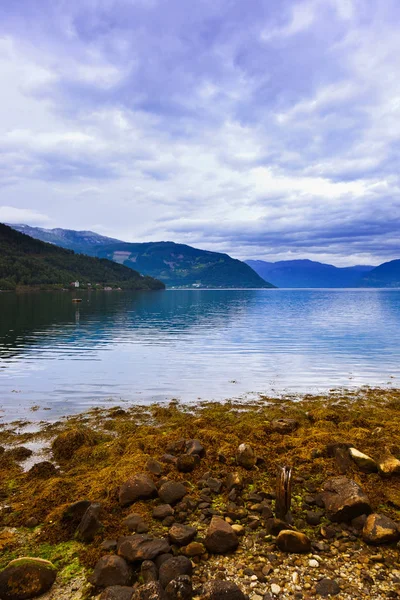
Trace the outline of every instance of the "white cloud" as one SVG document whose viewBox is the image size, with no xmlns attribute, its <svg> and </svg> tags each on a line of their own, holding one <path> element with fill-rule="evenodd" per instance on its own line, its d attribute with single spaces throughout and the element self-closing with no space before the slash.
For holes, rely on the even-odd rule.
<svg viewBox="0 0 400 600">
<path fill-rule="evenodd" d="M 47 215 L 42 214 L 30 209 L 10 207 L 11 206 L 0 206 L 0 222 L 5 223 L 10 223 L 14 224 L 23 223 L 28 223 L 32 225 L 49 226 L 51 221 Z"/>
</svg>

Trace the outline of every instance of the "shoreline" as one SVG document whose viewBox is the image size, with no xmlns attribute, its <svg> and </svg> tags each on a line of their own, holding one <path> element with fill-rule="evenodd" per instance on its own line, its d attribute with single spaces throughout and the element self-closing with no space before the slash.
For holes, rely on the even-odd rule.
<svg viewBox="0 0 400 600">
<path fill-rule="evenodd" d="M 400 470 L 389 475 L 379 472 L 366 472 L 349 456 L 348 445 L 369 456 L 377 464 L 389 453 L 396 460 L 400 460 L 400 390 L 362 388 L 356 391 L 338 390 L 322 395 L 304 395 L 299 399 L 262 397 L 254 401 L 201 402 L 187 405 L 178 402 L 94 409 L 53 422 L 41 420 L 39 432 L 18 430 L 18 424 L 1 423 L 0 444 L 5 450 L 0 454 L 0 569 L 4 569 L 11 560 L 24 556 L 50 559 L 57 569 L 57 580 L 45 597 L 84 599 L 101 592 L 102 586 L 93 587 L 89 580 L 93 569 L 102 557 L 116 554 L 114 542 L 106 549 L 103 542 L 139 533 L 125 518 L 134 513 L 140 516 L 143 530 L 152 537 L 171 541 L 172 523 L 197 528 L 195 543 L 203 552 L 191 556 L 194 597 L 204 597 L 207 579 L 234 583 L 253 600 L 273 598 L 310 598 L 323 596 L 323 579 L 339 599 L 396 597 L 400 590 L 400 568 L 398 544 L 369 544 L 358 523 L 332 521 L 319 496 L 327 480 L 340 476 L 354 481 L 367 495 L 372 513 L 382 515 L 400 524 Z M 143 473 L 160 489 L 164 480 L 184 484 L 187 494 L 173 506 L 174 516 L 165 522 L 153 517 L 153 510 L 161 501 L 151 497 L 123 505 L 120 500 L 121 488 L 129 479 Z M 275 515 L 276 474 L 279 468 L 287 465 L 293 468 L 292 512 L 285 526 L 307 537 L 310 545 L 304 553 L 284 552 L 279 548 Z M 71 505 L 84 500 L 100 507 L 92 540 L 76 539 L 78 523 L 65 521 L 65 512 Z M 239 545 L 235 552 L 215 553 L 204 547 L 211 519 L 217 517 L 234 527 Z M 199 440 L 206 454 L 194 460 L 181 457 L 189 456 L 184 440 Z M 131 582 L 137 593 L 144 587 L 139 561 L 128 564 L 135 573 Z M 243 443 L 249 445 L 253 454 L 247 469 L 240 461 L 238 450 Z M 187 556 L 185 547 L 173 541 L 171 551 L 178 556 Z M 26 456 L 35 443 L 45 449 L 39 457 Z M 228 477 L 236 474 L 241 482 L 229 489 Z M 31 462 L 24 472 L 22 457 Z M 43 465 L 34 467 L 36 459 Z"/>
</svg>

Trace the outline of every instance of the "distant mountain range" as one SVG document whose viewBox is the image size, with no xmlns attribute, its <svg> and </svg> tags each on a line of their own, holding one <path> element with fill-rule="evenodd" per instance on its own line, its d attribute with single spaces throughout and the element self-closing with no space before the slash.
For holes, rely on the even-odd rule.
<svg viewBox="0 0 400 600">
<path fill-rule="evenodd" d="M 364 275 L 361 281 L 361 285 L 368 287 L 400 287 L 400 260 L 396 259 L 382 264 L 374 268 Z"/>
<path fill-rule="evenodd" d="M 257 274 L 250 266 L 225 254 L 197 249 L 187 245 L 168 242 L 129 243 L 105 237 L 89 231 L 79 231 L 59 229 L 47 229 L 22 225 L 11 225 L 17 230 L 38 239 L 66 248 L 92 256 L 108 259 L 162 281 L 169 287 L 234 288 L 271 288 L 275 287 Z"/>
<path fill-rule="evenodd" d="M 298 260 L 271 262 L 267 262 L 260 260 L 249 260 L 245 262 L 250 266 L 262 277 L 267 279 L 276 286 L 282 288 L 340 288 L 359 287 L 362 283 L 367 273 L 375 270 L 373 266 L 367 266 L 363 265 L 357 266 L 340 268 L 332 265 L 317 262 L 305 259 L 306 260 Z"/>
<path fill-rule="evenodd" d="M 135 290 L 157 290 L 165 287 L 163 283 L 153 278 L 141 275 L 136 271 L 110 261 L 87 256 L 46 243 L 33 238 L 5 225 L 0 224 L 0 290 L 11 290 L 25 287 L 54 288 L 69 288 L 72 282 L 79 281 L 81 286 L 91 286 L 94 290 L 97 286 Z"/>
</svg>

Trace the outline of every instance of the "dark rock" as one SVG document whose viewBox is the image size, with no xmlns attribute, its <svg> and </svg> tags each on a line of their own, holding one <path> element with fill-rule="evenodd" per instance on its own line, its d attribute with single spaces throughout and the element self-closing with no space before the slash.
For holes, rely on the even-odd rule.
<svg viewBox="0 0 400 600">
<path fill-rule="evenodd" d="M 293 553 L 303 553 L 310 552 L 311 548 L 311 543 L 308 537 L 304 534 L 297 531 L 287 530 L 282 530 L 278 535 L 276 540 L 276 544 L 279 549 L 284 552 Z"/>
<path fill-rule="evenodd" d="M 235 472 L 230 472 L 226 477 L 225 485 L 226 485 L 228 491 L 235 489 L 239 490 L 243 488 L 243 479 L 239 473 Z"/>
<path fill-rule="evenodd" d="M 168 541 L 166 539 L 154 538 L 148 535 L 134 534 L 136 535 L 118 538 L 118 555 L 121 556 L 130 562 L 149 560 L 152 560 L 160 554 L 169 552 L 170 548 Z"/>
<path fill-rule="evenodd" d="M 173 558 L 173 555 L 170 553 L 164 553 L 159 555 L 158 555 L 154 561 L 156 565 L 157 569 L 159 569 L 163 563 L 172 558 Z"/>
<path fill-rule="evenodd" d="M 141 514 L 132 513 L 126 517 L 123 521 L 124 526 L 128 528 L 130 531 L 138 533 L 148 533 L 149 528 Z"/>
<path fill-rule="evenodd" d="M 196 461 L 194 456 L 193 455 L 183 454 L 185 455 L 180 455 L 177 459 L 176 464 L 178 471 L 182 472 L 183 473 L 188 473 L 193 471 L 196 465 Z"/>
<path fill-rule="evenodd" d="M 146 469 L 151 473 L 158 476 L 162 474 L 163 471 L 162 466 L 157 460 L 151 458 L 147 461 L 146 465 Z"/>
<path fill-rule="evenodd" d="M 34 517 L 29 517 L 31 518 L 28 518 L 25 524 L 25 526 L 29 528 L 33 528 L 37 526 L 39 523 L 38 519 Z"/>
<path fill-rule="evenodd" d="M 278 535 L 280 531 L 284 530 L 288 530 L 288 524 L 284 521 L 280 519 L 274 518 L 267 519 L 266 526 L 267 533 L 274 536 Z"/>
<path fill-rule="evenodd" d="M 170 527 L 174 524 L 175 520 L 174 516 L 168 516 L 162 520 L 162 525 L 169 528 Z"/>
<path fill-rule="evenodd" d="M 117 586 L 110 586 L 105 589 L 101 594 L 99 600 L 132 600 L 133 595 L 135 590 L 132 587 L 116 585 Z"/>
<path fill-rule="evenodd" d="M 223 553 L 235 550 L 239 543 L 238 537 L 232 528 L 231 525 L 219 517 L 214 516 L 212 519 L 205 538 L 205 545 L 208 551 L 214 553 Z"/>
<path fill-rule="evenodd" d="M 334 458 L 337 449 L 348 450 L 352 447 L 352 443 L 339 442 L 336 442 L 327 444 L 325 451 L 325 452 L 329 458 Z"/>
<path fill-rule="evenodd" d="M 162 520 L 166 518 L 167 517 L 174 515 L 174 509 L 168 504 L 161 504 L 163 505 L 156 506 L 153 510 L 153 511 L 152 515 L 154 519 Z"/>
<path fill-rule="evenodd" d="M 100 508 L 101 508 L 99 504 L 91 504 L 85 513 L 77 529 L 76 534 L 76 538 L 80 541 L 87 543 L 92 541 L 102 526 L 102 524 L 99 519 Z"/>
<path fill-rule="evenodd" d="M 164 463 L 167 464 L 176 464 L 177 458 L 174 456 L 170 454 L 164 454 L 161 458 L 160 460 Z"/>
<path fill-rule="evenodd" d="M 101 543 L 100 548 L 107 551 L 117 550 L 117 540 L 113 539 L 106 539 Z"/>
<path fill-rule="evenodd" d="M 221 492 L 223 486 L 223 482 L 219 479 L 209 477 L 206 482 L 207 487 L 211 490 L 211 492 L 218 494 Z"/>
<path fill-rule="evenodd" d="M 204 457 L 206 453 L 204 448 L 200 441 L 196 439 L 192 439 L 194 440 L 188 440 L 185 445 L 186 447 L 186 453 L 189 455 L 197 455 L 200 457 Z"/>
<path fill-rule="evenodd" d="M 384 515 L 373 513 L 368 516 L 364 525 L 362 532 L 362 537 L 367 543 L 376 545 L 381 544 L 397 542 L 400 538 L 400 530 L 394 521 Z"/>
<path fill-rule="evenodd" d="M 158 570 L 154 562 L 150 560 L 147 560 L 142 563 L 141 568 L 141 576 L 144 584 L 158 581 Z"/>
<path fill-rule="evenodd" d="M 28 477 L 35 478 L 43 479 L 47 479 L 56 476 L 58 473 L 58 471 L 54 464 L 48 461 L 43 461 L 38 463 L 37 463 L 32 466 L 27 473 Z"/>
<path fill-rule="evenodd" d="M 193 540 L 197 533 L 197 528 L 186 525 L 177 523 L 172 526 L 169 531 L 169 536 L 171 543 L 176 544 L 183 546 L 187 545 Z"/>
<path fill-rule="evenodd" d="M 15 447 L 8 450 L 7 450 L 5 454 L 9 457 L 18 462 L 23 461 L 32 456 L 33 452 L 31 449 L 21 446 L 17 447 Z"/>
<path fill-rule="evenodd" d="M 256 461 L 256 457 L 255 453 L 253 449 L 249 444 L 244 443 L 239 445 L 236 454 L 236 461 L 238 465 L 243 467 L 248 470 L 252 469 L 255 465 Z"/>
<path fill-rule="evenodd" d="M 107 555 L 99 559 L 95 566 L 91 580 L 93 584 L 96 588 L 105 588 L 109 586 L 129 586 L 132 581 L 132 571 L 130 567 L 124 559 L 118 556 L 112 555 Z"/>
<path fill-rule="evenodd" d="M 86 500 L 81 500 L 70 505 L 65 509 L 62 515 L 61 520 L 66 523 L 68 523 L 76 527 L 78 526 L 87 510 L 91 505 L 91 501 L 84 499 Z"/>
<path fill-rule="evenodd" d="M 159 582 L 164 589 L 171 581 L 175 580 L 178 576 L 183 575 L 187 575 L 191 577 L 193 569 L 191 561 L 187 557 L 183 556 L 178 556 L 170 559 L 166 561 L 160 566 L 159 571 Z"/>
<path fill-rule="evenodd" d="M 294 431 L 298 428 L 299 424 L 297 420 L 288 418 L 283 418 L 279 419 L 275 419 L 268 425 L 271 431 L 283 434 L 290 433 Z"/>
<path fill-rule="evenodd" d="M 180 501 L 187 493 L 185 486 L 181 483 L 173 481 L 168 481 L 161 486 L 158 492 L 159 497 L 163 503 L 172 505 Z"/>
<path fill-rule="evenodd" d="M 122 506 L 127 506 L 140 499 L 149 499 L 157 496 L 157 489 L 153 481 L 145 474 L 138 474 L 131 478 L 123 484 L 121 486 L 119 492 L 119 501 Z"/>
<path fill-rule="evenodd" d="M 166 450 L 172 454 L 181 454 L 185 452 L 186 448 L 186 441 L 183 439 L 179 439 L 169 444 Z"/>
<path fill-rule="evenodd" d="M 334 451 L 334 456 L 335 460 L 338 470 L 339 474 L 344 475 L 351 469 L 353 463 L 347 448 L 336 447 Z"/>
<path fill-rule="evenodd" d="M 132 600 L 167 600 L 167 597 L 159 582 L 152 582 L 147 584 L 140 587 L 136 590 Z"/>
<path fill-rule="evenodd" d="M 191 600 L 193 597 L 193 590 L 191 580 L 188 575 L 180 575 L 175 579 L 169 582 L 165 589 L 167 596 L 168 600 Z"/>
<path fill-rule="evenodd" d="M 325 597 L 334 596 L 340 593 L 340 588 L 337 582 L 328 578 L 322 578 L 316 585 L 316 594 Z"/>
<path fill-rule="evenodd" d="M 48 561 L 36 558 L 24 557 L 10 562 L 5 569 L 0 572 L 0 598 L 3 600 L 26 600 L 43 594 L 51 588 L 56 578 L 57 571 L 55 567 Z"/>
<path fill-rule="evenodd" d="M 247 600 L 248 596 L 244 594 L 238 586 L 234 583 L 230 581 L 213 580 L 206 583 L 204 587 L 204 592 L 202 596 L 201 595 L 202 600 Z"/>
<path fill-rule="evenodd" d="M 367 517 L 368 516 L 364 514 L 352 519 L 351 524 L 352 527 L 357 530 L 362 530 L 365 524 Z"/>
<path fill-rule="evenodd" d="M 347 522 L 362 514 L 369 514 L 371 510 L 369 499 L 358 484 L 354 481 L 343 476 L 339 476 L 326 481 L 323 487 L 322 497 L 324 502 L 327 515 L 332 521 L 339 522 Z"/>
<path fill-rule="evenodd" d="M 313 526 L 317 526 L 321 523 L 321 519 L 323 515 L 322 513 L 313 511 L 307 511 L 306 514 L 306 522 L 311 525 Z"/>
<path fill-rule="evenodd" d="M 189 557 L 200 556 L 206 552 L 206 549 L 203 543 L 197 542 L 191 542 L 186 546 L 182 547 L 181 550 L 182 554 Z"/>
</svg>

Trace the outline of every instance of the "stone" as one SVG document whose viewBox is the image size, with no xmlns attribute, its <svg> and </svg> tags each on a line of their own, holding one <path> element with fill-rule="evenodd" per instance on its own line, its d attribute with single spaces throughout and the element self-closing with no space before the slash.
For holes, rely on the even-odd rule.
<svg viewBox="0 0 400 600">
<path fill-rule="evenodd" d="M 38 519 L 34 517 L 29 517 L 24 525 L 28 528 L 35 528 L 39 523 Z"/>
<path fill-rule="evenodd" d="M 203 594 L 201 597 L 202 600 L 246 600 L 248 598 L 236 584 L 230 581 L 219 580 L 217 579 L 209 581 L 204 585 L 204 589 Z"/>
<path fill-rule="evenodd" d="M 153 538 L 148 535 L 137 534 L 130 536 L 122 537 L 118 539 L 117 554 L 130 562 L 149 560 L 155 559 L 159 554 L 168 553 L 170 549 L 170 546 L 167 540 L 162 538 Z"/>
<path fill-rule="evenodd" d="M 187 557 L 183 556 L 178 556 L 169 559 L 162 564 L 159 569 L 159 582 L 164 589 L 170 582 L 174 580 L 181 575 L 185 575 L 192 576 L 193 569 L 191 561 Z"/>
<path fill-rule="evenodd" d="M 400 460 L 399 460 L 389 452 L 386 452 L 381 458 L 379 462 L 378 467 L 380 474 L 388 477 L 393 475 L 400 474 Z"/>
<path fill-rule="evenodd" d="M 165 589 L 168 600 L 191 600 L 193 597 L 193 589 L 191 579 L 188 575 L 180 575 L 175 579 L 169 582 Z"/>
<path fill-rule="evenodd" d="M 273 518 L 267 519 L 266 526 L 267 533 L 274 536 L 278 535 L 280 531 L 289 529 L 288 523 L 285 521 L 281 519 Z"/>
<path fill-rule="evenodd" d="M 141 569 L 140 573 L 144 584 L 158 581 L 158 570 L 154 562 L 150 560 L 145 560 L 141 565 Z"/>
<path fill-rule="evenodd" d="M 156 506 L 153 510 L 153 511 L 152 515 L 154 519 L 161 520 L 165 519 L 167 517 L 173 516 L 175 511 L 174 510 L 169 504 L 164 504 Z"/>
<path fill-rule="evenodd" d="M 206 549 L 202 542 L 192 542 L 187 545 L 181 548 L 181 550 L 182 554 L 189 557 L 200 556 L 206 553 Z"/>
<path fill-rule="evenodd" d="M 236 454 L 236 461 L 238 465 L 243 467 L 248 470 L 252 469 L 256 463 L 256 456 L 254 450 L 249 444 L 243 443 L 239 445 Z"/>
<path fill-rule="evenodd" d="M 206 455 L 205 449 L 199 440 L 195 439 L 190 440 L 186 441 L 185 445 L 186 449 L 186 453 L 189 455 L 196 455 L 202 458 Z"/>
<path fill-rule="evenodd" d="M 31 449 L 22 446 L 18 446 L 7 450 L 5 454 L 14 460 L 18 462 L 21 462 L 32 456 L 33 452 Z"/>
<path fill-rule="evenodd" d="M 160 498 L 163 503 L 172 505 L 180 501 L 187 493 L 185 486 L 181 482 L 169 481 L 163 484 L 159 489 L 158 494 Z"/>
<path fill-rule="evenodd" d="M 167 597 L 159 582 L 151 582 L 140 587 L 136 590 L 132 600 L 167 600 Z"/>
<path fill-rule="evenodd" d="M 91 579 L 91 581 L 96 588 L 105 588 L 111 586 L 129 586 L 132 581 L 132 571 L 130 567 L 124 559 L 115 555 L 107 555 L 100 558 L 96 564 Z"/>
<path fill-rule="evenodd" d="M 320 596 L 325 597 L 334 596 L 340 593 L 340 588 L 337 582 L 328 578 L 324 578 L 317 582 L 316 587 L 316 594 Z"/>
<path fill-rule="evenodd" d="M 146 469 L 151 473 L 157 476 L 161 475 L 163 471 L 162 465 L 156 460 L 152 458 L 151 458 L 147 461 L 146 465 Z"/>
<path fill-rule="evenodd" d="M 216 554 L 233 551 L 238 547 L 239 541 L 237 536 L 230 524 L 220 517 L 214 516 L 212 519 L 206 534 L 204 543 L 208 551 Z"/>
<path fill-rule="evenodd" d="M 276 544 L 279 549 L 284 552 L 291 553 L 303 553 L 310 552 L 311 548 L 311 544 L 310 540 L 306 535 L 302 533 L 297 531 L 287 530 L 281 530 L 276 539 Z"/>
<path fill-rule="evenodd" d="M 197 529 L 194 527 L 178 523 L 176 523 L 170 528 L 169 533 L 169 538 L 172 544 L 176 544 L 181 546 L 185 546 L 194 539 L 197 533 Z"/>
<path fill-rule="evenodd" d="M 3 600 L 27 600 L 41 595 L 48 591 L 52 586 L 56 578 L 57 571 L 53 564 L 48 561 L 36 558 L 27 557 L 23 557 L 12 561 L 0 573 L 0 598 Z"/>
<path fill-rule="evenodd" d="M 271 586 L 271 591 L 273 595 L 279 595 L 281 591 L 281 587 L 277 584 L 276 583 L 272 583 Z"/>
<path fill-rule="evenodd" d="M 145 474 L 138 474 L 131 478 L 120 486 L 119 493 L 119 503 L 123 506 L 127 506 L 141 499 L 149 499 L 157 496 L 157 489 L 153 481 Z"/>
<path fill-rule="evenodd" d="M 235 472 L 230 472 L 226 477 L 225 484 L 228 491 L 230 491 L 233 489 L 237 489 L 239 490 L 243 488 L 243 479 L 241 475 L 239 473 Z"/>
<path fill-rule="evenodd" d="M 173 555 L 170 553 L 163 553 L 159 555 L 158 555 L 154 561 L 156 565 L 157 569 L 159 569 L 163 563 L 172 558 L 173 558 Z"/>
<path fill-rule="evenodd" d="M 397 542 L 400 538 L 400 530 L 394 521 L 384 515 L 373 513 L 368 516 L 364 525 L 362 532 L 362 537 L 367 543 L 376 545 Z"/>
<path fill-rule="evenodd" d="M 338 522 L 348 522 L 360 515 L 365 514 L 369 514 L 371 510 L 369 499 L 358 484 L 354 481 L 343 476 L 339 476 L 329 479 L 324 483 L 322 497 L 327 514 L 331 521 Z"/>
<path fill-rule="evenodd" d="M 223 482 L 221 480 L 214 478 L 210 477 L 205 482 L 207 486 L 211 491 L 213 493 L 219 494 L 221 491 L 223 486 Z"/>
<path fill-rule="evenodd" d="M 115 539 L 106 539 L 101 543 L 100 548 L 107 551 L 113 551 L 117 549 L 117 540 Z"/>
<path fill-rule="evenodd" d="M 54 464 L 49 461 L 43 461 L 33 465 L 27 472 L 28 477 L 32 478 L 43 479 L 48 479 L 57 475 L 58 471 Z"/>
<path fill-rule="evenodd" d="M 85 499 L 73 503 L 68 506 L 64 511 L 61 518 L 62 521 L 76 527 L 78 526 L 87 510 L 91 505 L 90 501 Z"/>
<path fill-rule="evenodd" d="M 177 470 L 183 473 L 188 473 L 193 471 L 196 465 L 196 460 L 194 456 L 195 455 L 190 455 L 186 454 L 178 456 L 176 463 Z"/>
<path fill-rule="evenodd" d="M 353 462 L 350 456 L 349 449 L 338 446 L 334 450 L 334 456 L 338 471 L 340 475 L 344 475 L 353 467 Z"/>
<path fill-rule="evenodd" d="M 316 526 L 320 524 L 321 523 L 322 513 L 314 511 L 307 511 L 306 514 L 306 521 L 309 525 Z"/>
<path fill-rule="evenodd" d="M 100 504 L 91 504 L 85 513 L 77 529 L 76 534 L 76 538 L 80 541 L 87 543 L 92 542 L 98 532 L 101 528 L 102 524 L 99 519 L 100 508 Z"/>
<path fill-rule="evenodd" d="M 149 528 L 142 515 L 136 513 L 132 513 L 126 517 L 123 521 L 123 525 L 128 528 L 131 532 L 142 533 L 148 533 Z"/>
<path fill-rule="evenodd" d="M 269 425 L 269 428 L 274 432 L 283 434 L 290 433 L 294 431 L 298 428 L 299 424 L 297 420 L 288 418 L 282 418 L 278 419 L 274 419 Z"/>
<path fill-rule="evenodd" d="M 378 466 L 375 460 L 353 447 L 349 448 L 349 453 L 351 458 L 361 471 L 367 473 L 378 472 Z"/>
<path fill-rule="evenodd" d="M 132 587 L 116 585 L 117 586 L 110 586 L 105 589 L 101 594 L 99 600 L 132 600 L 133 595 L 135 590 Z"/>
</svg>

